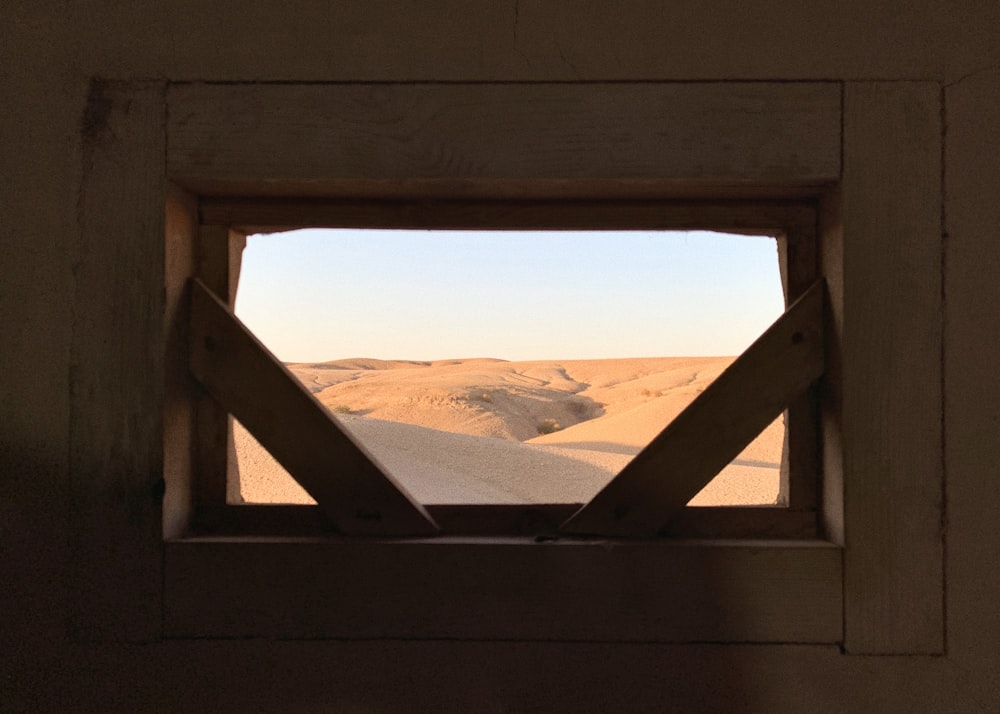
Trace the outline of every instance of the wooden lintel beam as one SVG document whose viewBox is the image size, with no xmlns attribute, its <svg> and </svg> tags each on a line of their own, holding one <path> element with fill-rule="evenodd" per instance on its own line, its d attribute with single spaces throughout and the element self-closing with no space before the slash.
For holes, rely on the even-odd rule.
<svg viewBox="0 0 1000 714">
<path fill-rule="evenodd" d="M 388 198 L 377 199 L 347 198 L 305 199 L 204 197 L 200 201 L 200 220 L 204 225 L 241 226 L 249 232 L 271 232 L 297 227 L 469 230 L 661 230 L 703 229 L 770 234 L 815 225 L 815 210 L 808 199 L 792 200 L 666 200 L 662 197 L 648 198 L 524 199 L 428 198 L 424 199 Z"/>
<path fill-rule="evenodd" d="M 814 381 L 822 375 L 825 368 L 823 316 L 824 286 L 821 280 L 804 293 L 796 302 L 587 504 L 560 527 L 563 533 L 634 537 L 647 537 L 657 535 L 702 488 Z"/>
<path fill-rule="evenodd" d="M 203 283 L 193 280 L 191 300 L 190 368 L 194 376 L 223 407 L 233 414 L 316 501 L 322 511 L 342 533 L 360 535 L 425 535 L 437 532 L 437 526 L 423 508 L 342 428 L 317 400 L 289 372 Z"/>
</svg>

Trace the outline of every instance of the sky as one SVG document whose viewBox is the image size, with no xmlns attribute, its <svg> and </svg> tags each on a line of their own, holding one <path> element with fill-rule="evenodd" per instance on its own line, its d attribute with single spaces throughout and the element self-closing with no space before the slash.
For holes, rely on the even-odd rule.
<svg viewBox="0 0 1000 714">
<path fill-rule="evenodd" d="M 631 231 L 567 232 L 310 229 L 247 237 L 236 303 L 236 314 L 281 361 L 317 362 L 354 357 L 421 360 L 491 357 L 511 360 L 738 355 L 783 312 L 776 243 L 774 238 L 699 232 Z"/>
</svg>

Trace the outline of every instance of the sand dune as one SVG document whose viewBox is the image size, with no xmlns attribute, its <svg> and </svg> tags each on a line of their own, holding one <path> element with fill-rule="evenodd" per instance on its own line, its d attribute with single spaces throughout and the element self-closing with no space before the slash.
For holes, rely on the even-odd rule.
<svg viewBox="0 0 1000 714">
<path fill-rule="evenodd" d="M 395 478 L 422 503 L 575 503 L 587 501 L 728 365 L 732 358 L 671 358 L 514 362 L 492 359 L 445 360 L 433 362 L 391 361 L 357 358 L 323 363 L 290 365 L 290 369 Z M 692 505 L 773 503 L 776 499 L 784 427 L 779 418 L 692 501 Z M 239 424 L 235 432 L 243 498 L 250 502 L 311 503 L 311 499 Z"/>
</svg>

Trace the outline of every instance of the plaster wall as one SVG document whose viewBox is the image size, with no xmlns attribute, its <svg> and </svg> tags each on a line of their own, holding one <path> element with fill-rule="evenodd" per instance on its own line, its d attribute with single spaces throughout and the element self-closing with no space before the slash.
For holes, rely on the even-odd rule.
<svg viewBox="0 0 1000 714">
<path fill-rule="evenodd" d="M 1000 5 L 992 0 L 828 3 L 695 1 L 463 2 L 251 2 L 240 7 L 192 2 L 7 2 L 0 7 L 0 413 L 0 708 L 4 711 L 400 711 L 441 709 L 461 711 L 994 711 L 1000 698 L 1000 609 L 1000 537 L 995 520 L 1000 430 L 1000 322 L 996 318 L 1000 281 Z M 938 657 L 847 657 L 830 647 L 448 642 L 337 642 L 181 641 L 146 645 L 81 645 L 68 636 L 67 620 L 73 598 L 70 480 L 69 357 L 74 318 L 89 308 L 74 301 L 79 235 L 77 209 L 83 158 L 80 123 L 89 83 L 94 76 L 119 79 L 270 81 L 545 81 L 734 79 L 927 80 L 941 83 L 945 115 L 943 251 L 945 312 L 944 390 L 946 514 L 947 655 Z"/>
</svg>

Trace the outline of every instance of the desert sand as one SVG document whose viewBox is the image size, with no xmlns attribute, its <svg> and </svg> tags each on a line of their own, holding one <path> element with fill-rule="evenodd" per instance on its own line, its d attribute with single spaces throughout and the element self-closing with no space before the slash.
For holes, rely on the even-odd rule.
<svg viewBox="0 0 1000 714">
<path fill-rule="evenodd" d="M 582 503 L 590 499 L 732 361 L 731 357 L 693 357 L 514 362 L 494 359 L 462 359 L 425 362 L 352 359 L 289 366 L 290 370 L 397 481 L 421 503 L 432 504 Z M 693 499 L 690 505 L 757 505 L 777 502 L 784 426 L 780 417 Z M 234 429 L 242 496 L 249 503 L 313 503 L 309 497 L 239 423 Z"/>
</svg>

